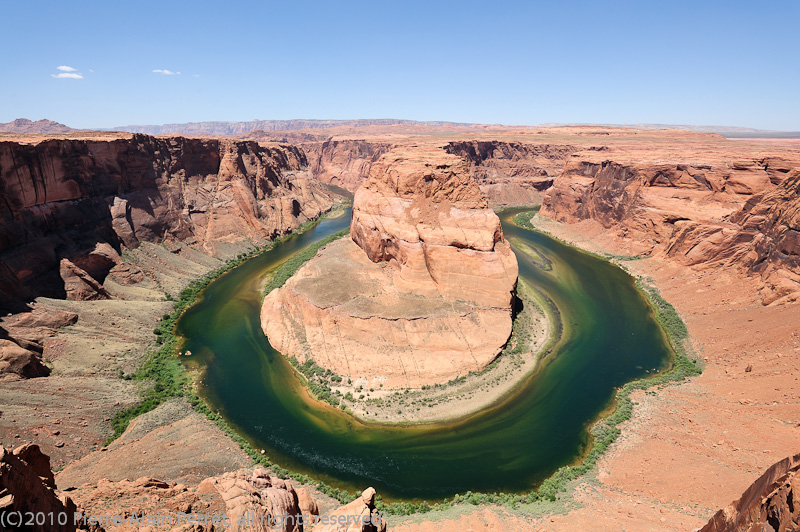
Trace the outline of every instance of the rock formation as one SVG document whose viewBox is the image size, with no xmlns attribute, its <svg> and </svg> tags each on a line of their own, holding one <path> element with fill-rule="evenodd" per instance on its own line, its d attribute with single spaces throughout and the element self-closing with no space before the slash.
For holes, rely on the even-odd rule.
<svg viewBox="0 0 800 532">
<path fill-rule="evenodd" d="M 359 189 L 354 202 L 351 230 L 352 238 L 373 262 L 395 262 L 399 267 L 394 281 L 412 293 L 428 296 L 442 296 L 482 306 L 509 309 L 514 295 L 517 276 L 516 260 L 503 236 L 499 220 L 467 171 L 464 162 L 456 157 L 443 155 L 438 149 L 421 150 L 410 148 L 392 151 L 375 164 L 369 180 Z"/>
<path fill-rule="evenodd" d="M 342 506 L 327 516 L 328 521 L 345 521 L 345 525 L 339 522 L 333 524 L 321 523 L 314 528 L 314 532 L 385 532 L 388 526 L 375 507 L 376 491 L 370 487 L 363 491 L 360 497 L 350 503 Z"/>
<path fill-rule="evenodd" d="M 16 300 L 42 295 L 59 298 L 92 299 L 108 297 L 102 287 L 105 277 L 120 261 L 120 250 L 137 246 L 140 241 L 183 240 L 215 256 L 220 242 L 267 239 L 284 234 L 332 206 L 332 197 L 303 170 L 307 163 L 302 151 L 292 146 L 210 139 L 158 138 L 137 135 L 101 140 L 45 140 L 32 144 L 0 141 L 0 241 L 0 301 L 7 305 Z"/>
<path fill-rule="evenodd" d="M 262 326 L 272 346 L 287 356 L 295 356 L 302 362 L 312 357 L 320 365 L 353 380 L 388 389 L 443 382 L 484 367 L 496 357 L 510 335 L 512 302 L 515 295 L 517 264 L 497 217 L 466 170 L 464 161 L 435 148 L 398 148 L 388 153 L 372 166 L 369 180 L 356 192 L 350 238 L 336 242 L 324 248 L 281 288 L 268 295 L 262 309 Z"/>
<path fill-rule="evenodd" d="M 51 370 L 43 363 L 44 343 L 46 339 L 55 335 L 56 329 L 68 325 L 74 324 L 77 320 L 77 315 L 73 313 L 51 309 L 35 309 L 22 313 L 0 319 L 0 380 L 14 380 L 48 376 Z"/>
<path fill-rule="evenodd" d="M 552 185 L 554 178 L 560 175 L 567 158 L 580 149 L 573 145 L 535 144 L 491 140 L 452 141 L 444 146 L 445 152 L 465 158 L 467 170 L 493 205 L 532 205 L 541 203 L 542 192 Z M 322 142 L 305 142 L 301 144 L 309 161 L 309 167 L 317 179 L 340 186 L 354 193 L 366 179 L 374 162 L 400 142 L 391 143 L 377 139 L 355 140 L 351 139 L 335 140 L 328 139 Z"/>
<path fill-rule="evenodd" d="M 800 159 L 772 156 L 754 157 L 750 159 L 729 159 L 734 153 L 724 152 L 685 162 L 666 162 L 654 159 L 667 154 L 617 154 L 581 152 L 568 160 L 561 175 L 546 192 L 541 213 L 560 222 L 573 223 L 592 219 L 619 236 L 637 241 L 643 253 L 663 254 L 684 264 L 708 267 L 737 266 L 764 279 L 763 304 L 795 300 L 800 289 L 800 266 L 797 255 L 798 170 Z"/>
<path fill-rule="evenodd" d="M 12 379 L 42 377 L 49 375 L 50 371 L 44 364 L 40 354 L 22 347 L 10 339 L 0 339 L 0 381 L 6 379 Z"/>
<path fill-rule="evenodd" d="M 309 529 L 304 526 L 305 521 L 312 522 L 318 514 L 303 514 L 299 504 L 299 497 L 291 482 L 270 475 L 268 471 L 258 467 L 250 476 L 243 472 L 226 474 L 221 477 L 213 477 L 205 480 L 198 486 L 197 494 L 217 493 L 224 503 L 225 512 L 231 524 L 230 530 L 235 532 L 242 531 L 265 532 L 272 530 L 287 532 L 301 532 Z M 305 493 L 304 498 L 309 498 Z"/>
<path fill-rule="evenodd" d="M 339 186 L 353 192 L 366 180 L 369 175 L 371 167 L 381 156 L 392 148 L 391 144 L 383 142 L 360 140 L 327 140 L 323 142 L 306 143 L 302 145 L 309 162 L 309 167 L 315 177 L 321 181 Z"/>
<path fill-rule="evenodd" d="M 74 502 L 68 497 L 57 495 L 55 482 L 50 466 L 49 457 L 43 454 L 37 445 L 27 444 L 12 450 L 0 446 L 0 514 L 4 515 L 3 523 L 0 523 L 0 530 L 28 530 L 32 532 L 72 532 L 80 528 L 75 522 L 74 516 L 78 510 Z M 24 516 L 27 511 L 47 518 L 39 522 L 34 519 L 31 526 L 14 526 L 18 523 L 7 519 L 17 519 L 20 513 Z"/>
<path fill-rule="evenodd" d="M 779 461 L 772 466 L 743 493 L 742 497 L 717 513 L 699 532 L 792 532 L 800 530 L 800 454 Z"/>
<path fill-rule="evenodd" d="M 560 175 L 568 157 L 580 149 L 576 146 L 548 144 L 529 144 L 517 142 L 505 142 L 494 140 L 453 141 L 444 148 L 447 152 L 465 158 L 470 171 L 484 193 L 493 205 L 536 205 L 541 203 L 542 193 L 552 185 L 556 177 Z"/>
<path fill-rule="evenodd" d="M 228 530 L 236 532 L 300 532 L 312 530 L 339 531 L 386 531 L 386 524 L 375 508 L 375 490 L 369 487 L 355 501 L 335 509 L 325 517 L 324 523 L 339 523 L 339 516 L 350 516 L 346 527 L 314 525 L 320 521 L 320 512 L 316 501 L 306 487 L 295 488 L 291 481 L 280 479 L 259 466 L 253 471 L 238 471 L 207 478 L 195 486 L 171 483 L 149 477 L 113 482 L 105 478 L 70 490 L 78 505 L 70 498 L 58 493 L 49 458 L 36 445 L 27 444 L 12 450 L 0 447 L 0 530 L 29 530 L 33 532 L 72 532 L 77 530 L 110 531 L 126 531 L 143 530 L 201 531 Z M 54 517 L 32 526 L 15 526 L 16 512 L 32 512 Z"/>
</svg>

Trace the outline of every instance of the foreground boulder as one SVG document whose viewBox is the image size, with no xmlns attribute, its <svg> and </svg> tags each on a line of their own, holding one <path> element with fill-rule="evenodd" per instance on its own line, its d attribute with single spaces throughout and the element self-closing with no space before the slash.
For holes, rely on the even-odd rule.
<svg viewBox="0 0 800 532">
<path fill-rule="evenodd" d="M 510 336 L 518 269 L 516 259 L 502 233 L 501 224 L 460 159 L 439 149 L 403 148 L 390 151 L 372 166 L 370 177 L 355 195 L 350 239 L 345 238 L 324 248 L 281 288 L 267 295 L 261 313 L 262 327 L 275 349 L 302 362 L 313 359 L 318 365 L 349 378 L 355 387 L 393 389 L 447 382 L 457 376 L 482 369 L 496 357 Z"/>
<path fill-rule="evenodd" d="M 800 454 L 784 459 L 772 466 L 744 492 L 741 498 L 719 511 L 699 532 L 791 532 L 800 530 Z"/>
<path fill-rule="evenodd" d="M 375 507 L 376 494 L 374 489 L 368 487 L 356 501 L 336 508 L 321 516 L 318 505 L 307 487 L 295 487 L 291 481 L 280 479 L 264 468 L 258 467 L 251 471 L 244 470 L 207 478 L 194 487 L 143 477 L 133 481 L 125 480 L 114 482 L 101 478 L 96 484 L 84 484 L 73 492 L 77 502 L 86 511 L 82 513 L 88 523 L 91 516 L 105 516 L 101 525 L 108 531 L 158 530 L 206 532 L 223 530 L 241 532 L 307 532 L 311 530 L 334 531 L 384 532 L 387 525 Z M 115 522 L 113 516 L 121 516 Z"/>
<path fill-rule="evenodd" d="M 0 339 L 0 381 L 5 380 L 14 380 L 48 376 L 50 374 L 50 370 L 44 363 L 40 354 L 21 347 L 16 343 L 10 340 L 4 339 Z"/>
<path fill-rule="evenodd" d="M 375 507 L 376 491 L 371 487 L 363 491 L 360 497 L 323 517 L 319 524 L 314 528 L 312 532 L 386 532 L 387 524 Z"/>
<path fill-rule="evenodd" d="M 55 482 L 50 467 L 49 457 L 43 454 L 37 445 L 27 444 L 13 450 L 0 446 L 0 512 L 3 516 L 3 523 L 0 523 L 0 530 L 28 530 L 34 532 L 70 532 L 80 529 L 74 518 L 77 511 L 75 503 L 68 497 L 57 495 Z M 38 523 L 36 519 L 28 526 L 20 526 L 16 520 L 20 515 L 24 516 L 29 513 L 44 517 Z"/>
</svg>

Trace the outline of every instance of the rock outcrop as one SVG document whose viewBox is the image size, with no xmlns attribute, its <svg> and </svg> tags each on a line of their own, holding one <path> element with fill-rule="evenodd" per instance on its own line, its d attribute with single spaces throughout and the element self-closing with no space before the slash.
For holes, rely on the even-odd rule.
<svg viewBox="0 0 800 532">
<path fill-rule="evenodd" d="M 0 530 L 28 530 L 32 532 L 73 532 L 77 530 L 109 531 L 159 530 L 209 532 L 216 530 L 229 530 L 235 532 L 301 532 L 310 530 L 384 532 L 387 525 L 375 507 L 376 490 L 368 488 L 355 501 L 332 510 L 321 520 L 318 504 L 306 487 L 295 488 L 291 481 L 282 479 L 263 468 L 231 472 L 205 479 L 195 486 L 172 483 L 149 477 L 113 482 L 104 478 L 70 490 L 75 499 L 58 493 L 49 458 L 35 444 L 27 444 L 12 450 L 0 446 Z M 34 515 L 33 524 L 18 526 L 16 520 L 20 512 L 25 519 L 27 511 Z M 339 523 L 347 520 L 347 525 L 340 527 Z"/>
<path fill-rule="evenodd" d="M 185 531 L 202 531 L 229 530 L 235 532 L 294 532 L 315 531 L 382 532 L 386 531 L 386 523 L 375 507 L 375 489 L 369 488 L 353 502 L 328 510 L 321 517 L 317 503 L 305 487 L 295 487 L 291 481 L 278 478 L 265 469 L 258 467 L 254 471 L 242 470 L 204 479 L 196 486 L 170 483 L 145 476 L 134 481 L 125 480 L 114 482 L 102 478 L 95 484 L 85 484 L 72 492 L 80 506 L 86 509 L 84 516 L 122 516 L 121 523 L 108 525 L 108 531 L 124 532 L 145 529 L 156 516 L 162 520 L 153 528 L 160 530 Z"/>
<path fill-rule="evenodd" d="M 49 457 L 43 454 L 38 446 L 33 444 L 27 444 L 12 450 L 0 446 L 0 513 L 3 517 L 0 530 L 28 530 L 32 532 L 72 532 L 81 528 L 75 521 L 75 515 L 78 510 L 75 504 L 69 497 L 56 494 L 56 486 L 50 466 Z M 20 517 L 31 522 L 26 526 L 25 521 L 21 524 L 17 521 Z M 33 521 L 26 515 L 29 511 L 34 517 Z M 36 518 L 37 514 L 45 519 Z"/>
<path fill-rule="evenodd" d="M 268 471 L 258 467 L 250 476 L 243 472 L 226 474 L 221 477 L 213 477 L 205 480 L 198 487 L 197 492 L 201 494 L 217 492 L 225 504 L 225 514 L 231 522 L 230 530 L 234 532 L 252 531 L 257 532 L 273 530 L 288 532 L 299 532 L 310 529 L 304 526 L 305 521 L 312 522 L 319 514 L 308 514 L 304 516 L 299 504 L 299 497 L 291 482 L 270 475 Z"/>
<path fill-rule="evenodd" d="M 351 238 L 336 242 L 324 248 L 281 288 L 267 295 L 261 312 L 262 326 L 272 346 L 287 356 L 295 356 L 302 362 L 312 357 L 320 365 L 361 384 L 387 389 L 409 387 L 442 382 L 484 367 L 496 357 L 510 335 L 512 310 L 518 272 L 516 260 L 502 234 L 501 224 L 467 171 L 463 160 L 434 148 L 398 148 L 388 153 L 373 165 L 369 179 L 358 191 L 354 201 Z"/>
<path fill-rule="evenodd" d="M 387 524 L 375 507 L 376 491 L 370 487 L 363 491 L 360 497 L 334 511 L 327 516 L 327 520 L 336 524 L 329 524 L 324 522 L 314 527 L 313 532 L 386 532 Z"/>
<path fill-rule="evenodd" d="M 92 299 L 107 297 L 101 285 L 108 274 L 119 262 L 121 249 L 136 247 L 140 241 L 158 242 L 171 239 L 186 241 L 212 255 L 217 255 L 219 242 L 260 241 L 287 233 L 332 206 L 332 196 L 304 170 L 307 164 L 303 150 L 287 145 L 263 145 L 253 142 L 210 139 L 162 138 L 135 135 L 107 140 L 46 140 L 33 144 L 0 141 L 0 265 L 0 302 L 7 303 L 40 295 L 59 298 Z"/>
<path fill-rule="evenodd" d="M 536 205 L 541 203 L 542 193 L 552 185 L 555 178 L 561 174 L 568 157 L 579 150 L 577 146 L 550 144 L 529 144 L 517 142 L 505 142 L 493 140 L 452 141 L 444 148 L 447 152 L 464 158 L 472 175 L 490 202 L 495 205 Z"/>
<path fill-rule="evenodd" d="M 50 371 L 48 367 L 43 362 L 41 354 L 24 348 L 15 342 L 9 339 L 0 339 L 0 380 L 42 377 L 49 375 Z"/>
<path fill-rule="evenodd" d="M 381 156 L 392 148 L 391 144 L 383 142 L 360 140 L 327 140 L 323 142 L 309 143 L 303 143 L 302 147 L 306 154 L 309 164 L 309 168 L 317 179 L 324 182 L 339 186 L 353 192 L 366 180 L 369 175 L 371 167 Z"/>
<path fill-rule="evenodd" d="M 792 301 L 800 294 L 800 265 L 797 254 L 799 170 L 800 160 L 769 156 L 746 159 L 725 159 L 734 154 L 726 152 L 708 158 L 712 161 L 690 160 L 685 163 L 656 161 L 657 153 L 643 155 L 608 158 L 608 154 L 580 152 L 568 159 L 563 173 L 546 193 L 541 211 L 543 215 L 568 224 L 592 219 L 620 237 L 636 241 L 643 253 L 662 254 L 683 264 L 704 267 L 736 266 L 764 279 L 763 302 Z"/>
<path fill-rule="evenodd" d="M 43 357 L 45 340 L 55 335 L 58 328 L 76 323 L 78 317 L 75 313 L 46 308 L 39 308 L 0 319 L 0 380 L 16 380 L 48 376 L 51 369 L 44 364 Z"/>
<path fill-rule="evenodd" d="M 425 150 L 409 148 L 390 152 L 374 165 L 370 178 L 359 190 L 354 201 L 351 237 L 373 262 L 395 262 L 399 268 L 394 282 L 411 293 L 427 296 L 438 296 L 472 303 L 479 306 L 509 309 L 514 296 L 517 276 L 516 260 L 503 236 L 499 219 L 459 158 L 442 154 L 436 149 Z"/>
<path fill-rule="evenodd" d="M 743 493 L 742 497 L 717 513 L 699 532 L 793 532 L 800 529 L 800 454 L 780 461 L 772 466 Z"/>
</svg>

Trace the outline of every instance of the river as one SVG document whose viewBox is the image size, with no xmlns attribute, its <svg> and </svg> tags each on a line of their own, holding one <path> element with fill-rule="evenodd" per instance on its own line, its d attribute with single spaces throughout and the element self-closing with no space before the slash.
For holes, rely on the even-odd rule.
<svg viewBox="0 0 800 532">
<path fill-rule="evenodd" d="M 345 216 L 325 220 L 312 229 L 289 239 L 218 278 L 201 293 L 197 303 L 186 311 L 178 324 L 178 333 L 185 338 L 184 348 L 194 352 L 186 364 L 205 371 L 199 389 L 201 396 L 258 450 L 263 448 L 274 463 L 355 492 L 372 485 L 388 500 L 436 500 L 464 492 L 527 492 L 560 467 L 581 458 L 590 442 L 588 427 L 611 404 L 616 387 L 669 367 L 673 356 L 665 336 L 643 295 L 635 288 L 634 279 L 619 267 L 543 235 L 515 226 L 510 220 L 520 209 L 500 213 L 506 238 L 520 240 L 553 263 L 547 271 L 516 249 L 522 278 L 545 293 L 558 307 L 563 327 L 562 339 L 551 355 L 506 398 L 498 404 L 468 418 L 454 422 L 408 427 L 363 424 L 340 410 L 310 400 L 284 357 L 271 348 L 259 326 L 261 297 L 259 287 L 265 275 L 301 249 L 350 225 L 350 210 Z"/>
</svg>

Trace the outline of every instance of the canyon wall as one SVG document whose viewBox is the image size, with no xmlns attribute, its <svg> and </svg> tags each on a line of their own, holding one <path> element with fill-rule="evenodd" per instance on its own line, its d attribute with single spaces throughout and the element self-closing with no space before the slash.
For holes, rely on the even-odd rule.
<svg viewBox="0 0 800 532">
<path fill-rule="evenodd" d="M 42 295 L 59 298 L 87 299 L 106 298 L 101 283 L 119 261 L 119 253 L 144 241 L 180 240 L 214 256 L 224 252 L 224 243 L 251 240 L 257 243 L 288 232 L 332 206 L 332 196 L 304 171 L 307 164 L 303 151 L 293 146 L 212 139 L 162 138 L 137 135 L 107 140 L 46 140 L 33 144 L 0 141 L 0 303 L 10 305 L 19 300 Z"/>
<path fill-rule="evenodd" d="M 352 380 L 357 386 L 392 389 L 447 382 L 453 378 L 483 368 L 497 356 L 509 337 L 517 277 L 517 261 L 503 235 L 499 220 L 466 170 L 465 161 L 435 148 L 404 147 L 391 150 L 373 165 L 368 179 L 355 195 L 350 239 L 342 239 L 322 249 L 281 288 L 266 296 L 261 315 L 262 327 L 273 347 L 287 356 L 295 356 L 301 363 L 313 357 L 316 363 Z"/>
<path fill-rule="evenodd" d="M 452 141 L 444 147 L 447 152 L 466 159 L 468 170 L 493 205 L 520 205 L 524 206 L 541 204 L 542 193 L 554 183 L 554 179 L 561 174 L 568 157 L 579 150 L 577 146 L 554 144 L 532 144 L 491 140 Z"/>
<path fill-rule="evenodd" d="M 540 214 L 570 224 L 592 219 L 617 236 L 637 243 L 643 254 L 664 255 L 683 264 L 704 267 L 734 266 L 761 277 L 764 283 L 762 294 L 764 304 L 795 299 L 800 288 L 800 270 L 797 252 L 797 205 L 798 171 L 791 168 L 800 168 L 800 157 L 768 157 L 736 158 L 733 148 L 723 153 L 685 156 L 686 162 L 667 162 L 670 156 L 581 152 L 570 157 L 562 172 L 545 195 Z"/>
<path fill-rule="evenodd" d="M 555 177 L 560 175 L 567 158 L 580 149 L 575 146 L 564 144 L 538 144 L 489 140 L 452 141 L 443 146 L 445 152 L 463 158 L 466 163 L 463 170 L 475 180 L 492 205 L 533 205 L 541 203 L 543 191 L 552 185 Z M 342 187 L 353 193 L 366 180 L 374 163 L 383 155 L 394 147 L 409 143 L 399 141 L 391 142 L 375 139 L 356 140 L 352 139 L 329 139 L 322 142 L 301 142 L 302 147 L 309 161 L 309 167 L 317 179 Z"/>
<path fill-rule="evenodd" d="M 509 309 L 513 298 L 517 275 L 516 260 L 503 236 L 499 218 L 489 207 L 487 199 L 479 190 L 462 160 L 442 154 L 437 148 L 425 150 L 411 148 L 392 151 L 375 164 L 369 180 L 359 189 L 354 204 L 351 228 L 351 238 L 373 262 L 394 262 L 399 267 L 394 282 L 409 292 L 427 296 L 442 296 L 483 306 Z"/>
<path fill-rule="evenodd" d="M 361 140 L 327 140 L 323 142 L 302 143 L 302 147 L 309 162 L 309 168 L 317 180 L 339 186 L 353 193 L 366 180 L 369 175 L 371 167 L 381 156 L 392 148 L 392 144 L 385 142 Z"/>
</svg>

